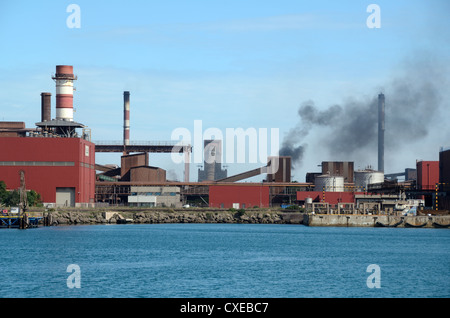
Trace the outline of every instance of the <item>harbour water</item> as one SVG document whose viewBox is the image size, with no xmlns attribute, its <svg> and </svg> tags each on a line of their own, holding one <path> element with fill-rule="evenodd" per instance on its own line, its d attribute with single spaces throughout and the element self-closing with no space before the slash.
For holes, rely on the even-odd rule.
<svg viewBox="0 0 450 318">
<path fill-rule="evenodd" d="M 124 225 L 90 225 L 43 227 L 25 230 L 11 229 L 0 230 L 2 249 L 0 259 L 1 277 L 0 284 L 0 297 L 51 298 L 107 298 L 114 297 L 137 298 L 236 298 L 317 298 L 427 297 L 450 298 L 450 231 L 446 229 L 310 227 L 301 225 L 251 224 L 128 224 Z M 379 271 L 367 270 L 370 265 L 374 265 Z"/>
</svg>

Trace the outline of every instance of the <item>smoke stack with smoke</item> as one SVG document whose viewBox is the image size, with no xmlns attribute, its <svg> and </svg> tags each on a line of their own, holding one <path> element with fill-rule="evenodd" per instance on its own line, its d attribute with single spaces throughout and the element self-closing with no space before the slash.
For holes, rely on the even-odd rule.
<svg viewBox="0 0 450 318">
<path fill-rule="evenodd" d="M 371 98 L 348 99 L 341 105 L 334 105 L 320 111 L 312 101 L 304 102 L 298 110 L 299 120 L 298 124 L 290 130 L 283 140 L 279 155 L 291 155 L 294 168 L 300 165 L 307 147 L 306 136 L 317 127 L 327 134 L 320 139 L 314 141 L 315 147 L 326 148 L 332 157 L 342 160 L 360 161 L 365 164 L 376 158 L 378 122 L 378 97 L 375 93 Z M 439 66 L 429 61 L 415 60 L 405 67 L 402 75 L 393 80 L 383 89 L 389 97 L 389 106 L 386 116 L 389 128 L 386 132 L 386 149 L 393 149 L 397 152 L 412 142 L 425 137 L 432 126 L 432 120 L 439 111 L 441 100 L 440 92 L 441 86 L 445 83 L 439 75 Z M 385 169 L 384 165 L 380 168 Z"/>
</svg>

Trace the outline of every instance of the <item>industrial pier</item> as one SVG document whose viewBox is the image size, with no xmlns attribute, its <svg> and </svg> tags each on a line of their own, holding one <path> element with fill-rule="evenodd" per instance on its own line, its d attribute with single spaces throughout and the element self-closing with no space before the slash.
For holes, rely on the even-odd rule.
<svg viewBox="0 0 450 318">
<path fill-rule="evenodd" d="M 0 122 L 0 181 L 4 181 L 9 192 L 21 189 L 21 178 L 26 179 L 26 190 L 33 190 L 40 194 L 42 203 L 46 209 L 71 208 L 95 209 L 121 206 L 138 209 L 155 207 L 172 209 L 191 208 L 217 209 L 224 212 L 229 210 L 272 209 L 282 211 L 292 208 L 308 214 L 311 221 L 319 218 L 332 220 L 337 215 L 347 215 L 343 220 L 361 215 L 383 218 L 387 215 L 399 217 L 447 215 L 450 208 L 450 148 L 440 148 L 438 161 L 416 160 L 416 168 L 405 167 L 405 172 L 385 173 L 384 152 L 385 107 L 389 107 L 389 100 L 381 92 L 378 96 L 378 107 L 373 111 L 378 113 L 378 170 L 367 167 L 361 170 L 355 170 L 353 161 L 321 161 L 321 171 L 307 173 L 305 182 L 293 182 L 291 174 L 291 156 L 267 157 L 267 163 L 257 168 L 230 176 L 222 160 L 222 140 L 203 140 L 204 163 L 198 170 L 197 181 L 189 175 L 192 145 L 161 141 L 132 141 L 131 136 L 131 92 L 123 91 L 123 101 L 118 100 L 118 107 L 123 107 L 123 141 L 91 141 L 91 128 L 74 121 L 74 81 L 78 80 L 71 65 L 56 65 L 56 73 L 52 77 L 56 85 L 56 114 L 52 119 L 51 99 L 52 93 L 43 91 L 40 96 L 41 117 L 34 128 L 27 128 L 24 122 Z M 183 181 L 169 180 L 165 169 L 151 165 L 149 153 L 174 153 L 183 154 L 184 162 Z M 120 165 L 96 162 L 96 152 L 116 152 L 120 157 Z M 253 177 L 261 177 L 261 182 L 241 182 Z M 78 111 L 88 111 L 89 105 L 79 105 Z M 19 220 L 3 219 L 8 224 L 16 224 Z"/>
<path fill-rule="evenodd" d="M 38 226 L 42 223 L 43 217 L 30 217 L 25 213 L 26 214 L 8 215 L 1 215 L 0 218 L 0 228 L 16 228 L 23 229 L 36 227 Z"/>
</svg>

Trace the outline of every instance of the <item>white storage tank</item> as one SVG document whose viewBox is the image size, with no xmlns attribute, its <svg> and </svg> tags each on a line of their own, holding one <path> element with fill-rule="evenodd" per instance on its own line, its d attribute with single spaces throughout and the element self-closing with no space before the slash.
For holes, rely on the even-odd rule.
<svg viewBox="0 0 450 318">
<path fill-rule="evenodd" d="M 320 175 L 315 178 L 315 191 L 339 192 L 343 192 L 344 190 L 344 177 L 342 176 Z"/>
<path fill-rule="evenodd" d="M 355 174 L 355 187 L 359 190 L 363 191 L 364 189 L 367 190 L 368 185 L 371 184 L 383 183 L 384 181 L 384 173 L 382 172 L 369 169 L 365 169 L 367 170 L 363 170 L 355 171 L 354 176 Z"/>
</svg>

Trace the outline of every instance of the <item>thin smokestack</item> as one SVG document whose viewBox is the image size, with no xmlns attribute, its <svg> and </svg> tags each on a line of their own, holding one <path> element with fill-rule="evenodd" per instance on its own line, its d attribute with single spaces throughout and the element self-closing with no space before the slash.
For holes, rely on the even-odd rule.
<svg viewBox="0 0 450 318">
<path fill-rule="evenodd" d="M 129 145 L 130 141 L 130 92 L 128 91 L 124 91 L 124 146 L 125 146 Z"/>
<path fill-rule="evenodd" d="M 385 122 L 385 98 L 384 94 L 380 93 L 378 96 L 378 171 L 384 172 L 384 142 Z"/>
<path fill-rule="evenodd" d="M 42 92 L 41 95 L 41 122 L 50 121 L 51 119 L 51 93 L 47 92 Z"/>
</svg>

